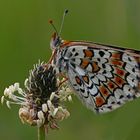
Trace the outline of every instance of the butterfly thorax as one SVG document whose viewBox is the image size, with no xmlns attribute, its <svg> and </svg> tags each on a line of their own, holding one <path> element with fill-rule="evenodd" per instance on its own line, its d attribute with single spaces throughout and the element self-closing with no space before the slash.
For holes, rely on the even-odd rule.
<svg viewBox="0 0 140 140">
<path fill-rule="evenodd" d="M 55 50 L 55 54 L 53 62 L 54 65 L 56 66 L 58 73 L 62 73 L 60 72 L 65 73 L 65 71 L 68 67 L 68 62 L 69 58 L 63 54 L 65 54 L 65 52 L 66 48 L 61 49 L 60 47 L 59 49 Z"/>
<path fill-rule="evenodd" d="M 69 68 L 68 67 L 69 54 L 67 57 L 65 54 L 66 53 L 69 42 L 70 41 L 62 40 L 61 37 L 55 32 L 54 32 L 51 38 L 50 45 L 50 46 L 53 51 L 53 53 L 56 55 L 53 55 L 53 62 L 52 62 L 56 67 L 57 70 L 58 68 L 58 73 L 65 72 L 65 69 Z"/>
</svg>

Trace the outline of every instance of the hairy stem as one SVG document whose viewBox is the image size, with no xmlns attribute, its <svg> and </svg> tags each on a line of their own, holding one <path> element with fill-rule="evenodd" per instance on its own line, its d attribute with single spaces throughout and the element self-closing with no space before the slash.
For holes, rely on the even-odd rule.
<svg viewBox="0 0 140 140">
<path fill-rule="evenodd" d="M 43 126 L 39 127 L 38 128 L 38 140 L 46 140 L 46 139 L 45 136 L 46 138 L 45 131 L 45 127 Z"/>
</svg>

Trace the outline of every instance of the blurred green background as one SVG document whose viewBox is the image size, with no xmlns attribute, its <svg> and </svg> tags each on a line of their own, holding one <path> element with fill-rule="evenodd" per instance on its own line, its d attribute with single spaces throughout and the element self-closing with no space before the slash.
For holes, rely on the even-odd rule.
<svg viewBox="0 0 140 140">
<path fill-rule="evenodd" d="M 28 75 L 29 70 L 32 68 L 34 63 L 38 62 L 38 59 L 48 61 L 51 54 L 51 51 L 49 45 L 50 38 L 53 31 L 51 26 L 47 23 L 49 19 L 53 19 L 56 26 L 59 30 L 63 12 L 65 8 L 69 9 L 69 13 L 65 20 L 64 27 L 62 33 L 62 38 L 69 40 L 85 40 L 109 44 L 113 44 L 117 46 L 122 46 L 130 48 L 140 49 L 140 0 L 107 0 L 103 1 L 95 0 L 25 0 L 0 0 L 0 74 L 0 94 L 2 96 L 4 88 L 18 81 L 23 85 L 24 80 Z M 121 108 L 113 112 L 102 115 L 96 115 L 92 112 L 84 107 L 78 99 L 74 95 L 72 103 L 67 103 L 66 105 L 72 115 L 66 120 L 60 123 L 60 131 L 50 131 L 48 137 L 49 140 L 86 140 L 140 140 L 140 98 L 127 104 Z M 0 140 L 37 140 L 37 129 L 28 125 L 23 125 L 18 118 L 18 107 L 14 105 L 10 111 L 6 106 L 0 106 Z"/>
</svg>

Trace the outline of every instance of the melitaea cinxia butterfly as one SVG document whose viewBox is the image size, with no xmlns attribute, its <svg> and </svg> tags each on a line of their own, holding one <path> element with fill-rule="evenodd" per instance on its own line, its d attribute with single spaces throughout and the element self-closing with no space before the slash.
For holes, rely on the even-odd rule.
<svg viewBox="0 0 140 140">
<path fill-rule="evenodd" d="M 125 103 L 125 102 L 130 101 L 140 96 L 140 51 L 136 50 L 117 47 L 101 44 L 91 42 L 81 41 L 65 41 L 60 38 L 60 34 L 62 27 L 62 25 L 59 34 L 55 27 L 51 21 L 50 21 L 56 32 L 52 36 L 50 44 L 53 51 L 50 63 L 52 63 L 56 68 L 59 74 L 63 74 L 68 79 L 69 84 L 86 106 L 96 112 L 102 113 L 111 111 L 119 107 Z M 64 16 L 69 11 L 65 11 Z M 64 19 L 61 23 L 63 24 Z"/>
</svg>

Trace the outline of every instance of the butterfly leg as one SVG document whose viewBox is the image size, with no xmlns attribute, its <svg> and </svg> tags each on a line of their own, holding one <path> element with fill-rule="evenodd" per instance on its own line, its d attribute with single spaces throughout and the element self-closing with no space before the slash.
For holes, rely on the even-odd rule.
<svg viewBox="0 0 140 140">
<path fill-rule="evenodd" d="M 60 82 L 58 86 L 59 88 L 69 79 L 67 78 L 63 78 Z"/>
<path fill-rule="evenodd" d="M 63 74 L 61 73 L 57 76 L 62 78 L 59 82 L 58 86 L 59 88 L 69 79 Z"/>
<path fill-rule="evenodd" d="M 47 64 L 51 64 L 56 54 L 56 52 L 55 50 L 52 54 L 52 55 L 49 60 Z"/>
</svg>

